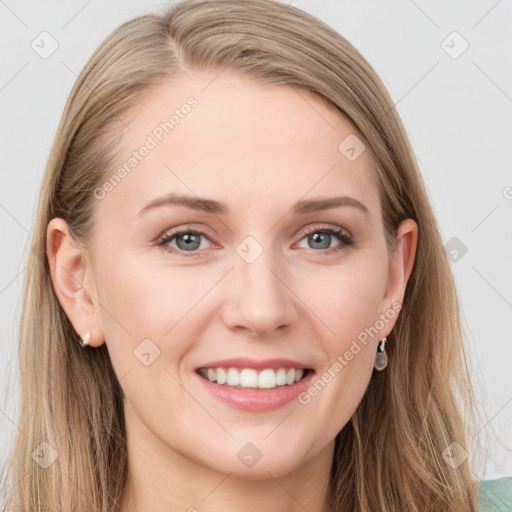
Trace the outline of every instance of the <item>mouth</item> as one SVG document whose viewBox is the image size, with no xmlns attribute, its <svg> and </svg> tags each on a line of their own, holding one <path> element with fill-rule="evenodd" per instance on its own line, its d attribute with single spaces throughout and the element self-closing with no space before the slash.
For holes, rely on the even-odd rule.
<svg viewBox="0 0 512 512">
<path fill-rule="evenodd" d="M 213 395 L 216 399 L 229 406 L 247 412 L 261 413 L 273 411 L 290 403 L 302 392 L 310 386 L 316 372 L 303 361 L 281 358 L 276 358 L 260 360 L 244 357 L 237 357 L 229 359 L 219 360 L 201 365 L 195 371 L 205 390 Z"/>
<path fill-rule="evenodd" d="M 204 379 L 221 386 L 238 389 L 258 389 L 267 390 L 279 388 L 285 388 L 301 381 L 315 371 L 310 368 L 292 367 L 266 368 L 259 369 L 251 368 L 230 366 L 220 367 L 201 367 L 196 370 L 197 374 Z"/>
</svg>

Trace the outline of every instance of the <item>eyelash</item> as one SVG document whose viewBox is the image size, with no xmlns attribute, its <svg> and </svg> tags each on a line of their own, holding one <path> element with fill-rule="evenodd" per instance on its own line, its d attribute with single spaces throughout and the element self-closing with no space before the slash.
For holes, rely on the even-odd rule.
<svg viewBox="0 0 512 512">
<path fill-rule="evenodd" d="M 343 243 L 339 246 L 325 249 L 317 251 L 311 248 L 314 252 L 320 252 L 324 254 L 329 254 L 336 253 L 345 249 L 353 244 L 351 237 L 345 234 L 343 229 L 339 227 L 328 227 L 320 225 L 315 225 L 305 230 L 302 237 L 299 242 L 308 235 L 319 232 L 333 235 Z M 199 250 L 189 251 L 185 251 L 167 246 L 166 245 L 175 238 L 181 235 L 187 234 L 191 234 L 204 236 L 209 239 L 207 234 L 198 230 L 183 228 L 183 229 L 172 231 L 161 236 L 157 243 L 158 246 L 171 253 L 183 255 L 186 257 L 193 257 L 199 255 Z"/>
</svg>

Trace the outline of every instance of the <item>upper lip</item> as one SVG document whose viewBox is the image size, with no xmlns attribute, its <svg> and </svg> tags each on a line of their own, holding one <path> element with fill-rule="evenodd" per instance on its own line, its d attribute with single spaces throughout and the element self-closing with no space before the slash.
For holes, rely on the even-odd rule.
<svg viewBox="0 0 512 512">
<path fill-rule="evenodd" d="M 258 360 L 242 357 L 211 362 L 200 366 L 196 369 L 203 368 L 250 368 L 258 370 L 267 369 L 291 368 L 298 369 L 311 369 L 308 365 L 298 361 L 284 358 L 278 358 Z"/>
</svg>

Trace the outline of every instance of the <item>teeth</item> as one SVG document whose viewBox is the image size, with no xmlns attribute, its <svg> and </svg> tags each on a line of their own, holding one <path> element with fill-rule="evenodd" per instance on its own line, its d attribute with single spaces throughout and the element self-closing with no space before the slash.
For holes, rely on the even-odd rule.
<svg viewBox="0 0 512 512">
<path fill-rule="evenodd" d="M 256 388 L 271 389 L 279 386 L 290 385 L 301 380 L 304 374 L 304 369 L 291 369 L 280 368 L 276 371 L 273 369 L 264 369 L 259 372 L 255 369 L 245 368 L 240 370 L 236 368 L 207 368 L 200 368 L 199 373 L 210 381 L 231 386 L 245 388 Z"/>
<path fill-rule="evenodd" d="M 285 385 L 286 383 L 286 370 L 283 368 L 279 368 L 276 374 L 276 384 L 279 385 Z"/>
<path fill-rule="evenodd" d="M 216 379 L 218 384 L 223 384 L 227 382 L 227 375 L 225 370 L 221 368 L 218 368 L 216 372 Z"/>
<path fill-rule="evenodd" d="M 258 377 L 258 388 L 272 388 L 276 387 L 276 380 L 277 382 L 276 373 L 271 369 L 268 369 L 261 371 Z"/>
<path fill-rule="evenodd" d="M 243 369 L 240 373 L 240 387 L 258 387 L 258 375 L 256 370 L 252 369 Z"/>
<path fill-rule="evenodd" d="M 227 374 L 227 385 L 231 386 L 235 386 L 240 385 L 240 374 L 238 370 L 234 368 L 229 368 Z M 208 379 L 213 382 L 217 381 L 216 380 L 215 375 L 216 377 L 216 370 L 217 369 L 213 370 L 214 374 L 213 373 L 214 377 L 213 379 L 209 378 L 208 374 Z"/>
</svg>

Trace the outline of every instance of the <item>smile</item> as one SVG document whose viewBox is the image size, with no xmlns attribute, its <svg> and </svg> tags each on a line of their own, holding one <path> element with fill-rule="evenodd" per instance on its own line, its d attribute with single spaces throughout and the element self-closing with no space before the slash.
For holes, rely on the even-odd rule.
<svg viewBox="0 0 512 512">
<path fill-rule="evenodd" d="M 214 383 L 240 389 L 245 388 L 252 388 L 271 389 L 284 386 L 289 386 L 300 381 L 308 371 L 308 369 L 296 368 L 286 368 L 282 367 L 276 370 L 271 368 L 258 370 L 251 368 L 234 368 L 236 367 L 224 368 L 219 367 L 217 368 L 199 368 L 197 371 L 202 377 Z"/>
</svg>

